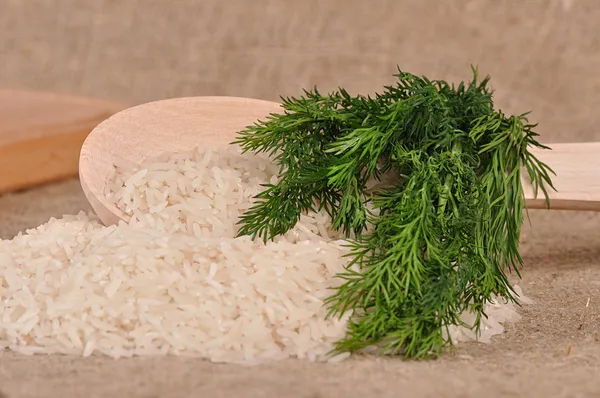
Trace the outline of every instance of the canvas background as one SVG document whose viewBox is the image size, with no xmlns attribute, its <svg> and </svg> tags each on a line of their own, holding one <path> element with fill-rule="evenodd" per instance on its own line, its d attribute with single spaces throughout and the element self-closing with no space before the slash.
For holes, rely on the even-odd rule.
<svg viewBox="0 0 600 398">
<path fill-rule="evenodd" d="M 545 142 L 600 140 L 600 2 L 593 0 L 472 0 L 437 1 L 433 0 L 308 0 L 302 1 L 270 0 L 0 0 L 0 83 L 1 87 L 37 89 L 108 98 L 133 104 L 170 97 L 198 95 L 231 95 L 277 100 L 279 95 L 294 95 L 316 84 L 323 92 L 342 85 L 352 92 L 370 93 L 391 82 L 397 65 L 406 71 L 454 81 L 470 77 L 470 64 L 478 65 L 482 74 L 491 74 L 498 106 L 511 113 L 531 111 Z M 524 280 L 519 283 L 537 303 L 522 309 L 523 319 L 489 345 L 462 345 L 457 355 L 433 362 L 407 363 L 397 360 L 362 358 L 331 366 L 292 361 L 251 368 L 210 364 L 203 361 L 177 358 L 143 358 L 116 361 L 104 358 L 24 357 L 5 352 L 0 354 L 0 390 L 8 397 L 267 397 L 363 397 L 370 393 L 383 397 L 453 397 L 457 396 L 600 397 L 600 217 L 596 214 L 557 212 L 533 212 L 533 228 L 526 227 L 523 238 Z M 9 238 L 21 230 L 44 223 L 50 217 L 88 208 L 77 181 L 69 181 L 18 194 L 0 197 L 0 238 Z"/>
</svg>

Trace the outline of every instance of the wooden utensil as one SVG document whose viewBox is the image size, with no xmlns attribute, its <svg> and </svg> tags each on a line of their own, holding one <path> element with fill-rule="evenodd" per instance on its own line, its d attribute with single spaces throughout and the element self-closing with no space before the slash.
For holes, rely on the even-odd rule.
<svg viewBox="0 0 600 398">
<path fill-rule="evenodd" d="M 78 161 L 81 147 L 86 137 L 96 125 L 125 106 L 120 104 L 102 100 L 39 92 L 15 90 L 0 90 L 0 194 L 77 176 L 78 170 Z"/>
<path fill-rule="evenodd" d="M 252 99 L 228 97 L 193 97 L 172 99 L 148 103 L 127 109 L 107 119 L 93 130 L 83 144 L 80 157 L 80 177 L 83 190 L 92 207 L 106 225 L 117 223 L 123 215 L 117 208 L 108 203 L 104 195 L 106 181 L 115 161 L 125 160 L 136 164 L 163 153 L 187 150 L 202 145 L 217 149 L 225 147 L 234 139 L 237 132 L 259 119 L 263 119 L 270 113 L 278 113 L 283 110 L 278 103 Z M 558 174 L 553 179 L 558 192 L 551 192 L 551 208 L 559 209 L 600 211 L 600 143 L 568 143 L 552 145 L 553 150 L 536 151 L 540 159 L 548 163 Z M 546 208 L 545 200 L 534 197 L 531 187 L 523 181 L 529 208 Z"/>
</svg>

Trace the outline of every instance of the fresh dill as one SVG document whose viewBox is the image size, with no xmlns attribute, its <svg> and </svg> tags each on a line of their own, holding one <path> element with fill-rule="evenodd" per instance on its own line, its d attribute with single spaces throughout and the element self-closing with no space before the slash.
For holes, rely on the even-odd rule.
<svg viewBox="0 0 600 398">
<path fill-rule="evenodd" d="M 300 97 L 282 98 L 283 111 L 240 131 L 233 144 L 241 146 L 244 152 L 267 153 L 280 167 L 280 181 L 276 184 L 267 184 L 253 205 L 241 216 L 239 234 L 269 240 L 290 230 L 304 212 L 325 209 L 332 218 L 334 229 L 343 231 L 350 241 L 349 263 L 345 272 L 338 275 L 344 281 L 327 300 L 330 316 L 341 316 L 349 311 L 352 315 L 345 338 L 336 343 L 335 351 L 355 351 L 377 344 L 386 354 L 402 354 L 408 358 L 434 357 L 453 344 L 444 332 L 450 325 L 461 325 L 460 314 L 468 310 L 476 314 L 475 330 L 479 330 L 485 304 L 496 295 L 516 303 L 516 296 L 506 272 L 518 272 L 522 261 L 518 250 L 525 203 L 521 182 L 522 172 L 526 173 L 536 191 L 541 190 L 548 201 L 547 189 L 552 186 L 551 169 L 528 151 L 529 147 L 548 148 L 537 141 L 536 125 L 528 123 L 527 114 L 510 116 L 494 108 L 488 76 L 480 81 L 474 67 L 472 80 L 456 85 L 415 75 L 399 70 L 395 84 L 372 96 L 350 95 L 344 88 L 323 96 L 315 87 Z M 395 182 L 371 191 L 367 183 L 390 173 L 397 175 Z"/>
</svg>

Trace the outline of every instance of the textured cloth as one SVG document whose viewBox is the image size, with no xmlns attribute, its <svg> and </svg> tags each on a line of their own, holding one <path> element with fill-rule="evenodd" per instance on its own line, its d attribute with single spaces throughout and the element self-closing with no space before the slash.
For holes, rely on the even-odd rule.
<svg viewBox="0 0 600 398">
<path fill-rule="evenodd" d="M 316 84 L 325 92 L 341 85 L 353 92 L 370 93 L 393 81 L 396 65 L 409 72 L 451 80 L 470 78 L 470 64 L 478 65 L 482 74 L 491 74 L 497 105 L 512 114 L 530 111 L 545 142 L 600 140 L 600 23 L 600 3 L 595 0 L 529 0 L 525 1 L 353 0 L 306 1 L 266 0 L 0 0 L 0 86 L 66 92 L 136 103 L 177 96 L 204 95 L 234 95 L 276 100 L 279 95 L 294 95 Z M 600 397 L 600 214 L 533 211 L 532 227 L 525 226 L 522 249 L 524 259 L 523 280 L 518 282 L 536 303 L 519 309 L 523 318 L 488 345 L 463 344 L 455 355 L 420 363 L 381 358 L 357 358 L 333 366 L 292 360 L 256 367 L 211 364 L 201 360 L 168 357 L 115 360 L 99 357 L 83 359 L 65 356 L 24 356 L 0 352 L 0 391 L 9 398 L 74 397 L 300 397 L 304 398 L 365 397 L 371 394 L 381 397 Z M 25 228 L 34 227 L 54 216 L 90 209 L 76 180 L 0 197 L 0 238 L 9 238 Z"/>
</svg>

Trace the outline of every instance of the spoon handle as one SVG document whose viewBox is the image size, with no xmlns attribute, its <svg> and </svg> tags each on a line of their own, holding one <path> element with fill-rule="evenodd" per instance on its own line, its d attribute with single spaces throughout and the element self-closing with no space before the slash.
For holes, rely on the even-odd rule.
<svg viewBox="0 0 600 398">
<path fill-rule="evenodd" d="M 549 144 L 552 150 L 531 149 L 532 153 L 540 160 L 548 165 L 557 174 L 551 176 L 556 191 L 549 189 L 550 209 L 563 210 L 600 211 L 600 142 L 589 142 L 585 143 L 571 143 Z M 525 176 L 522 181 L 528 207 L 534 209 L 548 209 L 547 204 L 542 192 L 538 192 L 537 199 L 529 182 Z"/>
<path fill-rule="evenodd" d="M 124 105 L 107 101 L 88 98 L 41 92 L 16 90 L 0 90 L 0 194 L 30 188 L 47 183 L 78 176 L 78 160 L 80 149 L 89 132 L 99 123 L 111 115 L 124 108 Z"/>
</svg>

